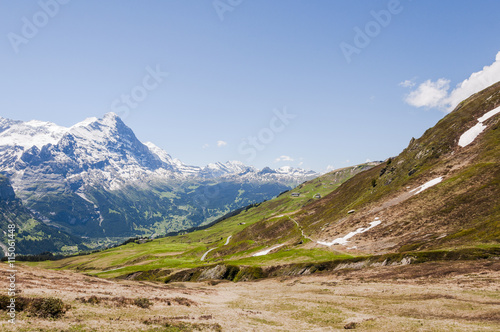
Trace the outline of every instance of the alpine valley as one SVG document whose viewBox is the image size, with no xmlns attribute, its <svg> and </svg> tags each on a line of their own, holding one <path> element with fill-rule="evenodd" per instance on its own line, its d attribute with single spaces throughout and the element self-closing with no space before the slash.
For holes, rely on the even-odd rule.
<svg viewBox="0 0 500 332">
<path fill-rule="evenodd" d="M 0 173 L 8 178 L 2 178 L 3 191 L 2 202 L 10 202 L 10 209 L 20 209 L 21 213 L 2 214 L 4 218 L 16 218 L 20 227 L 19 242 L 20 253 L 38 253 L 42 251 L 76 251 L 115 243 L 129 237 L 140 236 L 152 237 L 208 224 L 234 210 L 269 199 L 301 183 L 319 176 L 316 172 L 286 167 L 275 169 L 265 168 L 260 170 L 237 161 L 211 164 L 204 167 L 189 166 L 174 158 L 150 142 L 142 143 L 115 113 L 108 113 L 101 119 L 89 118 L 69 128 L 46 122 L 34 120 L 26 122 L 0 118 Z"/>
<path fill-rule="evenodd" d="M 361 165 L 333 171 L 301 184 L 292 191 L 257 205 L 235 211 L 230 216 L 204 229 L 156 239 L 132 239 L 123 245 L 89 254 L 66 257 L 28 256 L 26 260 L 50 260 L 17 264 L 23 279 L 22 296 L 15 302 L 56 303 L 68 305 L 67 314 L 61 309 L 58 319 L 32 318 L 34 308 L 22 313 L 19 328 L 0 322 L 2 329 L 8 331 L 119 331 L 340 331 L 347 329 L 367 331 L 500 331 L 500 164 L 500 81 L 466 99 L 419 138 L 413 139 L 400 154 L 375 165 Z M 100 180 L 107 189 L 78 191 L 81 185 L 67 191 L 82 194 L 103 210 L 100 194 L 116 199 L 108 193 L 123 192 L 121 182 L 116 190 L 108 180 Z M 85 177 L 89 171 L 84 169 L 79 172 L 84 187 L 92 187 L 91 180 Z M 204 175 L 211 181 L 235 177 L 231 173 L 222 176 Z M 9 289 L 7 267 L 0 282 L 4 289 Z M 6 187 L 0 195 L 13 201 L 13 192 Z M 34 152 L 34 159 L 57 145 Z M 241 176 L 264 177 L 255 170 Z M 21 169 L 12 173 L 14 184 L 20 176 Z M 283 176 L 282 172 L 272 173 L 276 182 Z M 208 170 L 192 168 L 192 173 L 199 174 Z M 112 158 L 102 169 L 112 169 Z M 11 209 L 22 209 L 15 203 L 8 203 Z M 150 156 L 144 147 L 140 155 Z M 156 159 L 152 158 L 145 161 L 153 164 Z M 153 200 L 140 203 L 155 204 Z"/>
</svg>

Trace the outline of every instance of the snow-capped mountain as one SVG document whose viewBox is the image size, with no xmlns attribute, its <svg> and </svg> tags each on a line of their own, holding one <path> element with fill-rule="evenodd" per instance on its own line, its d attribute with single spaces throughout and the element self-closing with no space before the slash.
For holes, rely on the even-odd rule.
<svg viewBox="0 0 500 332">
<path fill-rule="evenodd" d="M 68 128 L 51 123 L 33 120 L 28 122 L 16 121 L 0 118 L 0 171 L 11 177 L 15 188 L 19 186 L 20 176 L 24 176 L 27 169 L 34 170 L 42 166 L 50 166 L 51 173 L 77 177 L 88 185 L 100 185 L 110 189 L 117 189 L 129 183 L 149 179 L 177 179 L 198 177 L 207 179 L 236 176 L 246 180 L 267 180 L 289 182 L 300 182 L 318 175 L 314 172 L 285 167 L 269 172 L 264 172 L 237 161 L 220 162 L 201 167 L 186 165 L 179 160 L 171 157 L 168 153 L 150 142 L 144 144 L 138 140 L 132 131 L 113 113 L 108 113 L 101 119 L 89 118 Z"/>
<path fill-rule="evenodd" d="M 98 231 L 131 234 L 145 224 L 159 232 L 202 223 L 230 209 L 239 207 L 243 204 L 269 198 L 294 185 L 317 176 L 315 172 L 285 167 L 275 170 L 268 168 L 260 170 L 237 161 L 210 164 L 203 167 L 186 165 L 179 160 L 171 157 L 167 152 L 150 142 L 141 143 L 130 128 L 126 126 L 116 114 L 108 113 L 102 119 L 89 118 L 70 127 L 62 127 L 53 123 L 34 120 L 25 122 L 0 118 L 0 172 L 10 178 L 16 194 L 44 219 L 71 229 L 75 225 L 92 224 L 93 232 Z M 219 186 L 218 192 L 224 199 L 206 194 L 206 186 Z M 115 232 L 120 220 L 127 225 L 126 230 Z M 180 226 L 170 227 L 167 221 L 175 219 Z M 117 210 L 116 205 L 128 206 L 123 211 Z M 113 220 L 113 230 L 105 224 Z M 136 204 L 133 211 L 127 210 L 132 204 Z M 83 227 L 79 233 L 86 233 Z M 143 195 L 151 201 L 143 200 Z M 115 205 L 107 203 L 114 200 Z M 180 205 L 189 207 L 179 209 Z M 200 196 L 204 203 L 200 205 Z M 138 214 L 132 219 L 134 213 Z"/>
</svg>

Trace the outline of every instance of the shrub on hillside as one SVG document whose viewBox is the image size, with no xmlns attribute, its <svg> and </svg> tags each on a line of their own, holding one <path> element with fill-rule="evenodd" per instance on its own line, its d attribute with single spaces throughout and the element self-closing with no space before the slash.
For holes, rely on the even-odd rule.
<svg viewBox="0 0 500 332">
<path fill-rule="evenodd" d="M 10 304 L 10 297 L 6 295 L 0 295 L 0 309 L 2 310 L 6 310 L 8 305 Z"/>
<path fill-rule="evenodd" d="M 133 304 L 141 308 L 147 309 L 151 307 L 154 304 L 147 298 L 136 298 L 135 300 L 134 298 Z"/>
<path fill-rule="evenodd" d="M 61 299 L 55 298 L 34 298 L 20 297 L 20 296 L 15 298 L 16 311 L 19 312 L 26 311 L 30 313 L 35 316 L 43 318 L 57 318 L 62 317 L 65 313 L 70 307 L 69 305 L 65 305 Z M 0 295 L 0 310 L 7 310 L 7 306 L 11 303 L 10 297 L 4 295 Z"/>
<path fill-rule="evenodd" d="M 86 299 L 84 297 L 78 298 L 75 299 L 78 301 L 79 301 L 84 304 L 88 303 L 89 304 L 95 305 L 100 304 L 102 299 L 101 298 L 94 295 L 93 295 Z"/>
<path fill-rule="evenodd" d="M 64 305 L 63 300 L 56 298 L 51 297 L 47 298 L 35 298 L 30 301 L 30 305 L 28 306 L 27 311 L 34 315 L 38 317 L 45 318 L 58 318 L 62 317 L 69 308 L 69 306 Z"/>
</svg>

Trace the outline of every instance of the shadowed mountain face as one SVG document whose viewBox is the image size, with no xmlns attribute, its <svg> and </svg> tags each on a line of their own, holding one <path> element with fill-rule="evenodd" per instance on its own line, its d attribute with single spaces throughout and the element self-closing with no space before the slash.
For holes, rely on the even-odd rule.
<svg viewBox="0 0 500 332">
<path fill-rule="evenodd" d="M 95 238 L 161 234 L 207 223 L 236 208 L 271 198 L 294 185 L 315 177 L 317 173 L 296 169 L 280 169 L 263 173 L 259 170 L 238 162 L 217 163 L 203 167 L 189 166 L 174 158 L 152 143 L 143 144 L 125 124 L 114 113 L 108 113 L 101 119 L 89 118 L 69 128 L 36 120 L 25 122 L 0 118 L 0 172 L 9 177 L 17 195 L 40 220 L 57 226 L 68 233 Z"/>
<path fill-rule="evenodd" d="M 16 254 L 38 254 L 45 251 L 60 251 L 62 247 L 67 246 L 75 247 L 75 249 L 84 250 L 88 249 L 82 242 L 80 238 L 68 234 L 55 227 L 49 226 L 39 221 L 22 203 L 16 196 L 9 180 L 4 176 L 0 175 L 0 228 L 5 231 L 9 229 L 8 225 L 15 225 L 14 234 Z M 2 250 L 5 251 L 8 240 L 7 232 L 1 234 L 0 241 Z"/>
</svg>

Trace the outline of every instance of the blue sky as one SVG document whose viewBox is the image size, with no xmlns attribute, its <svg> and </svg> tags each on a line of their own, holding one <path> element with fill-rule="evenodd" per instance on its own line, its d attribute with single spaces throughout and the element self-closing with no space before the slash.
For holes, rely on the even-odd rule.
<svg viewBox="0 0 500 332">
<path fill-rule="evenodd" d="M 92 116 L 102 117 L 107 112 L 116 111 L 142 141 L 151 141 L 187 164 L 202 165 L 216 161 L 239 160 L 260 168 L 267 166 L 275 168 L 287 165 L 322 171 L 397 155 L 413 137 L 419 137 L 449 111 L 457 97 L 489 82 L 500 80 L 498 70 L 500 45 L 498 41 L 500 1 L 421 1 L 237 0 L 118 1 L 74 0 L 0 1 L 0 116 L 23 120 L 40 119 L 68 126 Z M 484 74 L 478 84 L 471 79 L 463 88 L 456 88 L 475 71 Z"/>
</svg>

